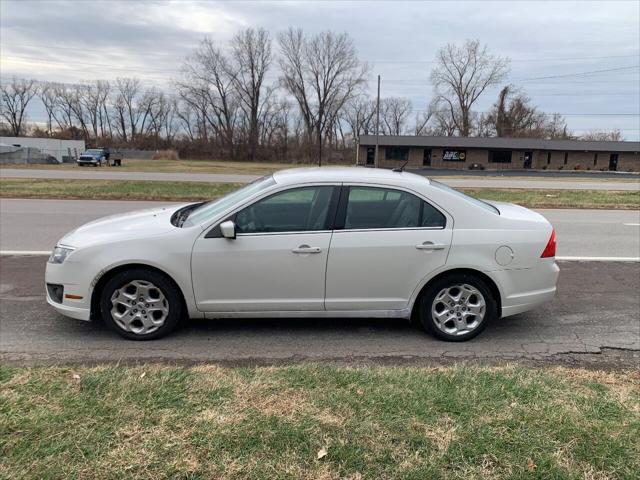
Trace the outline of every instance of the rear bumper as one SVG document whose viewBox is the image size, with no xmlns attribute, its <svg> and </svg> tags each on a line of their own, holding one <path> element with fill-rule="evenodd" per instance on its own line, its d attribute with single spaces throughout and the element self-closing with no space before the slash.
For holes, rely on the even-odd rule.
<svg viewBox="0 0 640 480">
<path fill-rule="evenodd" d="M 551 300 L 555 296 L 557 282 L 559 274 L 559 268 L 554 258 L 540 259 L 538 264 L 531 268 L 495 271 L 490 273 L 500 287 L 502 298 L 502 309 L 501 316 L 505 317 L 525 312 Z"/>
</svg>

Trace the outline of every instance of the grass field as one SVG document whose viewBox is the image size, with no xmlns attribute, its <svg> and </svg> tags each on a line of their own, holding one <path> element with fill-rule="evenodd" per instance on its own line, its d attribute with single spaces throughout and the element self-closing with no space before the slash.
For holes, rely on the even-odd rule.
<svg viewBox="0 0 640 480">
<path fill-rule="evenodd" d="M 179 172 L 192 173 L 248 174 L 257 175 L 265 175 L 283 169 L 305 166 L 315 166 L 290 163 L 252 162 L 230 161 L 202 160 L 149 160 L 125 159 L 121 167 L 114 167 L 113 171 L 123 171 L 156 172 L 175 173 Z M 94 171 L 101 169 L 94 167 L 80 167 L 72 163 L 57 165 L 46 164 L 42 165 L 37 164 L 25 165 L 3 165 L 2 168 L 18 168 L 63 170 Z M 113 167 L 102 167 L 101 170 L 108 170 Z"/>
<path fill-rule="evenodd" d="M 433 479 L 528 478 L 551 479 L 632 479 L 640 469 L 638 434 L 640 430 L 640 376 L 637 371 L 610 373 L 563 369 L 532 369 L 521 367 L 474 367 L 460 366 L 432 368 L 393 367 L 357 368 L 314 366 L 248 368 L 140 366 L 103 366 L 88 368 L 0 368 L 0 478 L 72 478 L 95 479 L 148 478 L 231 479 Z"/>
<path fill-rule="evenodd" d="M 0 197 L 27 198 L 109 199 L 132 200 L 188 201 L 217 198 L 240 186 L 236 184 L 186 182 L 83 180 L 43 179 L 0 179 Z M 490 200 L 516 203 L 533 208 L 602 208 L 635 209 L 640 208 L 640 192 L 620 191 L 578 190 L 537 190 L 509 189 L 459 189 L 476 197 Z"/>
</svg>

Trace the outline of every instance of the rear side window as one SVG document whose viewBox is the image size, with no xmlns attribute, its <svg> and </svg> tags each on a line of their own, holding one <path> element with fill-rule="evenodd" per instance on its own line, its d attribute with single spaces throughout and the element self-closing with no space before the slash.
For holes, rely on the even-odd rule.
<svg viewBox="0 0 640 480">
<path fill-rule="evenodd" d="M 330 186 L 317 186 L 292 189 L 280 192 L 258 201 L 237 213 L 235 220 L 237 232 L 241 234 L 283 232 L 293 232 L 326 230 L 330 228 L 328 224 L 330 208 L 334 187 Z"/>
<path fill-rule="evenodd" d="M 444 215 L 428 203 L 414 195 L 403 191 L 373 187 L 349 187 L 344 225 L 344 229 L 378 229 L 401 228 L 444 228 L 446 224 L 446 219 Z"/>
</svg>

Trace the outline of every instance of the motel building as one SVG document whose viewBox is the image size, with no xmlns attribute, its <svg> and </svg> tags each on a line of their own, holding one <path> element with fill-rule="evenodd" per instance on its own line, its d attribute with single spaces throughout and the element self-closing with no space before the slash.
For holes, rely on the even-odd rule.
<svg viewBox="0 0 640 480">
<path fill-rule="evenodd" d="M 640 142 L 607 141 L 553 140 L 522 138 L 444 137 L 422 136 L 394 136 L 380 135 L 378 139 L 379 149 L 379 166 L 383 168 L 393 168 L 401 166 L 406 162 L 406 169 L 434 168 L 453 169 L 520 170 L 525 169 L 548 170 L 584 170 L 640 172 Z M 356 155 L 357 165 L 374 166 L 376 135 L 361 135 Z"/>
</svg>

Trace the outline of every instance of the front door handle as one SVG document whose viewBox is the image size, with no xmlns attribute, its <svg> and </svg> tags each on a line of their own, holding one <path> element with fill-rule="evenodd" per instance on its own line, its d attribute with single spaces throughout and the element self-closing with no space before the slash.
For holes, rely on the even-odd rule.
<svg viewBox="0 0 640 480">
<path fill-rule="evenodd" d="M 439 250 L 444 250 L 447 246 L 443 244 L 435 244 L 432 242 L 428 241 L 421 244 L 419 244 L 415 245 L 415 248 L 421 250 L 426 250 L 430 251 Z"/>
<path fill-rule="evenodd" d="M 297 248 L 292 249 L 292 253 L 297 254 L 314 254 L 319 253 L 321 252 L 321 248 L 317 247 L 309 247 L 311 246 L 304 244 L 306 245 L 301 245 Z"/>
</svg>

